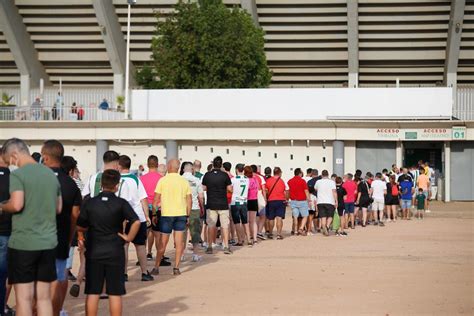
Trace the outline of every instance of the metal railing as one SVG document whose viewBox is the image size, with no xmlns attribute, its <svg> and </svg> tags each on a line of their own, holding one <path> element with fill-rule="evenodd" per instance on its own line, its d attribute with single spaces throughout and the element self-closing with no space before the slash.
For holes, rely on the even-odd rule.
<svg viewBox="0 0 474 316">
<path fill-rule="evenodd" d="M 106 121 L 125 120 L 125 113 L 114 109 L 103 110 L 96 107 L 62 107 L 58 108 L 54 107 L 0 107 L 0 121 Z"/>
</svg>

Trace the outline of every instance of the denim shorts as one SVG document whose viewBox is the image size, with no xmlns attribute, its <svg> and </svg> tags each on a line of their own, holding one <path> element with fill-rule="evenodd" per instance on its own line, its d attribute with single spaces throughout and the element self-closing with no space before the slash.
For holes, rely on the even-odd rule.
<svg viewBox="0 0 474 316">
<path fill-rule="evenodd" d="M 307 201 L 305 200 L 299 201 L 295 200 L 291 200 L 293 201 L 290 201 L 290 206 L 292 210 L 292 215 L 293 217 L 297 217 L 302 216 L 300 217 L 305 217 L 309 216 L 309 206 Z"/>
<path fill-rule="evenodd" d="M 402 199 L 401 201 L 401 205 L 402 209 L 407 209 L 411 208 L 412 202 L 411 200 L 406 199 Z"/>
<path fill-rule="evenodd" d="M 354 212 L 355 206 L 353 202 L 349 203 L 344 203 L 344 205 L 345 213 L 349 214 L 353 214 Z"/>
<path fill-rule="evenodd" d="M 57 281 L 62 282 L 66 281 L 66 277 L 67 273 L 66 274 L 67 259 L 56 259 L 56 267 Z"/>
<path fill-rule="evenodd" d="M 159 228 L 160 232 L 166 234 L 171 234 L 173 230 L 174 231 L 179 232 L 184 232 L 186 229 L 187 217 L 185 216 L 161 216 L 159 224 Z"/>
</svg>

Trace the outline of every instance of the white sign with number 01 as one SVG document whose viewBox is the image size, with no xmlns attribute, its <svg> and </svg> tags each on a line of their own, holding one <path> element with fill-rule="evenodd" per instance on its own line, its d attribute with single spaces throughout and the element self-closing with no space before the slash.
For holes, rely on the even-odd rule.
<svg viewBox="0 0 474 316">
<path fill-rule="evenodd" d="M 453 126 L 452 129 L 452 139 L 455 140 L 465 140 L 466 138 L 466 128 L 465 126 L 461 126 L 459 127 Z"/>
</svg>

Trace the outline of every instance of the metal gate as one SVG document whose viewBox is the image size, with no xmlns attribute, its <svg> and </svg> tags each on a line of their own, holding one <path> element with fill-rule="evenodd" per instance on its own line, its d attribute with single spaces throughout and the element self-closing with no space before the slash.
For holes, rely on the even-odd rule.
<svg viewBox="0 0 474 316">
<path fill-rule="evenodd" d="M 474 201 L 474 142 L 468 141 L 470 142 L 451 142 L 451 199 L 459 201 Z"/>
<path fill-rule="evenodd" d="M 370 141 L 356 141 L 356 168 L 361 170 L 364 174 L 369 171 L 373 173 L 380 172 L 385 168 L 390 169 L 392 164 L 396 163 L 396 142 Z"/>
</svg>

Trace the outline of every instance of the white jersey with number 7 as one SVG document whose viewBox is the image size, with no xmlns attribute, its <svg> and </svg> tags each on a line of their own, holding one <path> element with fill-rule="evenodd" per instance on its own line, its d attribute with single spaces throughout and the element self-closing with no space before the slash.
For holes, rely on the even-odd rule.
<svg viewBox="0 0 474 316">
<path fill-rule="evenodd" d="M 236 176 L 231 179 L 233 187 L 233 193 L 232 198 L 231 205 L 236 205 L 236 204 L 240 205 L 246 203 L 247 203 L 248 198 L 249 180 L 247 177 L 240 175 Z"/>
</svg>

